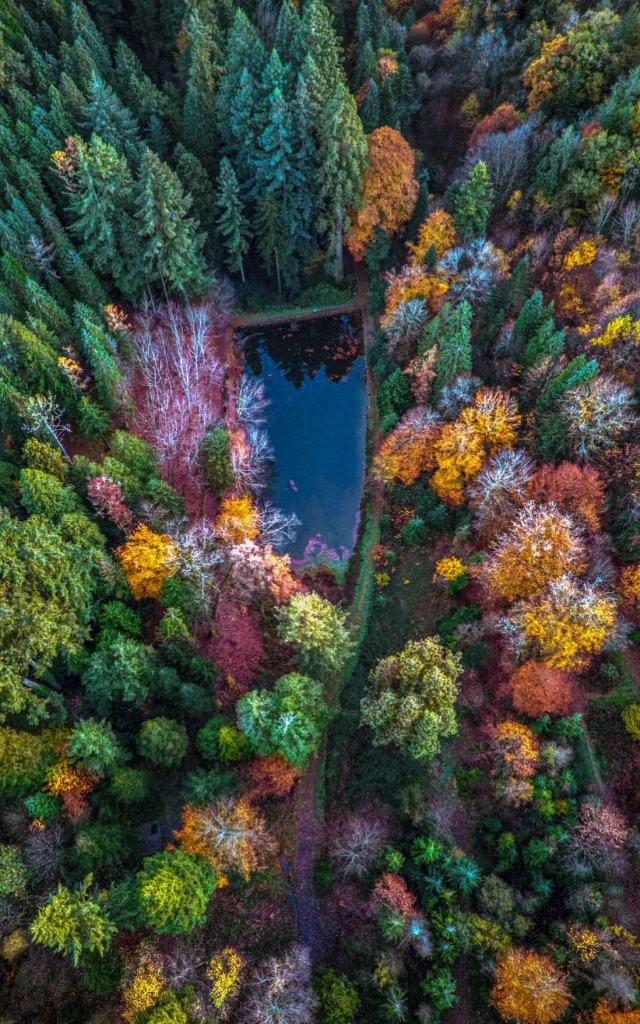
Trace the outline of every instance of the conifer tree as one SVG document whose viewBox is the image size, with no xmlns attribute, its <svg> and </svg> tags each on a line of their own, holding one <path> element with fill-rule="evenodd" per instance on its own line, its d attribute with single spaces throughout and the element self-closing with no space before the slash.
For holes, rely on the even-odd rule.
<svg viewBox="0 0 640 1024">
<path fill-rule="evenodd" d="M 197 8 L 190 13 L 187 25 L 187 33 L 191 42 L 183 117 L 183 130 L 185 146 L 199 158 L 206 167 L 210 168 L 217 148 L 217 90 L 221 72 L 222 56 L 217 38 L 217 25 L 213 16 L 203 17 Z"/>
<path fill-rule="evenodd" d="M 256 215 L 255 220 L 256 238 L 259 251 L 266 269 L 270 274 L 275 265 L 278 292 L 282 291 L 281 278 L 281 267 L 288 251 L 289 240 L 285 225 L 280 204 L 277 199 L 265 192 L 258 197 L 256 205 Z"/>
<path fill-rule="evenodd" d="M 355 102 L 345 85 L 340 84 L 323 111 L 319 155 L 319 169 L 320 201 L 323 207 L 321 226 L 326 227 L 330 238 L 329 250 L 334 262 L 336 281 L 343 280 L 343 236 L 347 211 L 358 207 L 362 191 L 362 179 L 367 159 L 368 146 Z"/>
<path fill-rule="evenodd" d="M 335 93 L 339 84 L 344 81 L 342 59 L 330 12 L 321 0 L 310 0 L 304 7 L 302 21 L 301 38 L 305 52 L 311 55 L 319 70 L 320 78 L 320 93 L 319 98 L 322 108 Z"/>
<path fill-rule="evenodd" d="M 437 338 L 438 352 L 434 388 L 437 395 L 445 385 L 450 383 L 458 377 L 469 375 L 472 369 L 471 330 L 472 311 L 468 302 L 464 301 L 454 309 L 447 303 L 430 325 L 429 337 Z"/>
<path fill-rule="evenodd" d="M 77 141 L 77 165 L 74 177 L 75 188 L 70 197 L 73 233 L 81 242 L 81 251 L 97 272 L 109 274 L 120 289 L 127 292 L 128 266 L 131 252 L 132 226 L 129 212 L 133 195 L 133 180 L 125 158 L 110 145 L 94 135 L 88 144 Z"/>
<path fill-rule="evenodd" d="M 198 223 L 188 216 L 191 205 L 191 196 L 185 194 L 176 174 L 147 147 L 141 161 L 140 175 L 135 187 L 136 217 L 142 248 L 141 260 L 144 274 L 151 283 L 163 283 L 163 288 L 176 292 L 199 292 L 204 286 L 205 265 L 202 254 L 203 238 L 198 232 Z"/>
<path fill-rule="evenodd" d="M 244 258 L 249 247 L 250 234 L 248 221 L 244 214 L 238 181 L 232 165 L 228 158 L 222 158 L 218 183 L 217 205 L 220 211 L 218 226 L 223 239 L 226 252 L 225 261 L 231 272 L 240 273 L 243 282 L 245 281 Z"/>
<path fill-rule="evenodd" d="M 81 125 L 92 134 L 96 134 L 106 143 L 114 148 L 117 152 L 135 160 L 139 145 L 139 128 L 132 114 L 120 101 L 115 92 L 98 77 L 94 75 L 89 92 L 90 101 L 84 112 L 84 119 Z"/>
<path fill-rule="evenodd" d="M 264 47 L 244 10 L 238 6 L 232 28 L 229 34 L 224 60 L 224 70 L 220 83 L 217 103 L 219 132 L 225 146 L 234 133 L 234 100 L 239 90 L 243 71 L 248 71 L 255 80 L 260 79 L 265 63 Z"/>
<path fill-rule="evenodd" d="M 493 198 L 493 188 L 486 164 L 482 161 L 478 161 L 467 179 L 460 187 L 455 197 L 454 212 L 454 219 L 456 230 L 461 238 L 468 240 L 481 237 L 485 237 L 488 218 Z"/>
</svg>

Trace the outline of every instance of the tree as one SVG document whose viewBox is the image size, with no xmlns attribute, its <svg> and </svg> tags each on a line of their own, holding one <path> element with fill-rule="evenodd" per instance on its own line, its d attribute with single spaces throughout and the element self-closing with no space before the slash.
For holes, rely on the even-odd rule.
<svg viewBox="0 0 640 1024">
<path fill-rule="evenodd" d="M 202 856 L 215 870 L 221 880 L 231 871 L 236 871 L 247 881 L 260 866 L 264 857 L 273 851 L 274 843 L 267 829 L 263 815 L 245 799 L 224 799 L 205 807 L 200 807 L 188 804 L 184 807 L 182 817 L 182 829 L 174 834 L 185 852 Z"/>
<path fill-rule="evenodd" d="M 240 991 L 240 981 L 244 963 L 243 958 L 231 947 L 227 947 L 212 956 L 207 967 L 207 976 L 211 983 L 211 995 L 215 1008 L 219 1010 L 231 999 L 235 999 Z"/>
<path fill-rule="evenodd" d="M 503 775 L 520 779 L 527 779 L 534 775 L 539 761 L 540 752 L 538 743 L 534 734 L 531 729 L 521 723 L 508 720 L 495 725 L 492 737 L 499 772 Z"/>
<path fill-rule="evenodd" d="M 571 678 L 567 673 L 535 661 L 527 661 L 514 672 L 509 681 L 513 704 L 516 710 L 532 718 L 538 718 L 546 714 L 563 715 L 568 714 L 572 701 Z"/>
<path fill-rule="evenodd" d="M 80 722 L 76 725 L 69 736 L 68 745 L 69 758 L 73 761 L 77 761 L 85 768 L 100 775 L 105 775 L 108 769 L 122 759 L 122 752 L 118 744 L 116 736 L 112 727 L 109 723 L 89 719 Z"/>
<path fill-rule="evenodd" d="M 596 377 L 582 387 L 571 388 L 563 394 L 560 404 L 560 412 L 567 424 L 567 438 L 570 448 L 578 458 L 589 460 L 612 449 L 624 434 L 637 424 L 632 395 L 629 388 L 608 377 Z"/>
<path fill-rule="evenodd" d="M 186 84 L 183 117 L 183 134 L 186 148 L 203 162 L 206 167 L 210 166 L 216 150 L 217 136 L 217 93 L 223 62 L 218 39 L 218 28 L 213 7 L 200 9 L 191 7 L 186 23 L 186 33 L 190 42 L 188 74 Z"/>
<path fill-rule="evenodd" d="M 282 640 L 295 646 L 303 668 L 312 675 L 322 679 L 331 674 L 342 670 L 351 652 L 352 644 L 349 633 L 345 626 L 346 614 L 315 593 L 293 595 L 289 605 L 282 609 L 278 631 Z"/>
<path fill-rule="evenodd" d="M 187 752 L 188 738 L 185 727 L 172 719 L 160 717 L 144 722 L 140 730 L 138 738 L 138 748 L 141 755 L 148 758 L 156 766 L 166 768 L 174 767 L 181 762 Z"/>
<path fill-rule="evenodd" d="M 483 468 L 467 489 L 467 496 L 474 513 L 477 529 L 487 536 L 493 535 L 507 528 L 512 521 L 517 509 L 523 505 L 527 492 L 527 485 L 533 473 L 534 465 L 523 449 L 507 449 L 496 454 Z M 542 502 L 546 498 L 535 495 L 536 499 Z"/>
<path fill-rule="evenodd" d="M 429 325 L 429 337 L 437 337 L 438 347 L 436 366 L 435 392 L 438 397 L 444 386 L 459 377 L 470 375 L 472 367 L 471 332 L 472 311 L 468 302 L 464 301 L 452 309 L 448 302 Z"/>
<path fill-rule="evenodd" d="M 27 710 L 30 715 L 38 717 L 44 709 L 43 696 L 29 679 L 34 676 L 38 678 L 48 669 L 58 653 L 76 654 L 87 635 L 93 587 L 90 552 L 64 539 L 60 528 L 36 515 L 22 521 L 12 519 L 6 512 L 0 516 L 0 700 L 0 721 L 8 714 Z"/>
<path fill-rule="evenodd" d="M 341 281 L 344 273 L 343 262 L 343 235 L 350 227 L 347 211 L 358 208 L 362 190 L 363 175 L 367 160 L 368 147 L 355 102 L 345 85 L 340 84 L 335 94 L 331 96 L 320 116 L 319 129 L 320 138 L 318 158 L 319 162 L 318 178 L 320 190 L 319 202 L 325 210 L 321 222 L 329 232 L 329 253 L 333 260 L 336 280 Z"/>
<path fill-rule="evenodd" d="M 572 831 L 565 856 L 568 869 L 579 875 L 589 874 L 594 871 L 612 871 L 619 870 L 623 863 L 623 858 L 630 832 L 623 815 L 614 807 L 607 807 L 592 803 L 583 803 L 580 809 L 580 822 Z"/>
<path fill-rule="evenodd" d="M 364 176 L 362 203 L 352 216 L 352 225 L 346 244 L 356 261 L 363 259 L 367 247 L 374 237 L 375 229 L 378 225 L 389 237 L 397 234 L 410 218 L 418 196 L 419 184 L 414 175 L 415 157 L 413 150 L 398 132 L 386 125 L 367 136 L 368 152 L 368 166 Z"/>
<path fill-rule="evenodd" d="M 452 216 L 444 210 L 439 209 L 433 211 L 420 227 L 416 243 L 407 245 L 410 251 L 410 263 L 415 266 L 421 266 L 426 264 L 429 259 L 435 262 L 443 257 L 445 253 L 455 245 L 456 239 L 456 233 Z"/>
<path fill-rule="evenodd" d="M 579 575 L 587 568 L 586 556 L 584 544 L 570 517 L 559 512 L 554 505 L 539 505 L 529 502 L 515 516 L 511 528 L 495 542 L 492 552 L 483 565 L 483 578 L 491 593 L 511 601 L 532 596 L 543 590 L 549 582 L 569 573 Z"/>
<path fill-rule="evenodd" d="M 556 466 L 545 464 L 540 466 L 527 482 L 527 496 L 538 503 L 553 503 L 560 509 L 576 519 L 590 534 L 599 532 L 605 496 L 603 481 L 598 471 L 590 467 L 576 465 L 569 462 L 563 462 Z"/>
<path fill-rule="evenodd" d="M 215 635 L 212 647 L 212 652 L 224 683 L 224 689 L 219 688 L 219 699 L 224 703 L 234 702 L 245 693 L 248 685 L 255 677 L 266 654 L 259 622 L 255 613 L 225 597 L 218 605 L 215 622 Z"/>
<path fill-rule="evenodd" d="M 243 212 L 243 208 L 238 181 L 231 162 L 225 157 L 221 162 L 218 181 L 217 204 L 220 211 L 218 226 L 223 239 L 226 252 L 226 263 L 230 271 L 234 273 L 240 272 L 242 281 L 245 282 L 244 258 L 249 248 L 250 232 L 249 223 Z"/>
<path fill-rule="evenodd" d="M 101 957 L 110 947 L 112 939 L 117 930 L 107 915 L 105 894 L 92 895 L 89 891 L 93 876 L 88 875 L 79 889 L 73 892 L 59 884 L 56 894 L 50 894 L 47 904 L 40 909 L 30 929 L 32 938 L 36 943 L 48 946 L 71 957 L 74 966 L 78 965 L 81 954 L 96 951 Z"/>
<path fill-rule="evenodd" d="M 486 165 L 483 161 L 478 161 L 474 166 L 469 176 L 456 193 L 454 204 L 454 222 L 457 234 L 467 242 L 475 238 L 484 238 L 486 234 L 487 221 L 493 199 L 493 189 Z"/>
<path fill-rule="evenodd" d="M 195 856 L 178 849 L 172 849 L 144 859 L 142 871 L 137 874 L 137 894 L 140 916 L 145 924 L 161 934 L 181 935 L 192 931 L 194 927 L 206 921 L 206 910 L 210 897 L 217 887 L 217 876 L 211 866 L 201 856 Z"/>
<path fill-rule="evenodd" d="M 142 272 L 150 283 L 162 283 L 164 289 L 181 294 L 200 294 L 205 288 L 205 266 L 202 254 L 203 236 L 199 234 L 197 222 L 188 216 L 192 203 L 190 195 L 185 195 L 178 177 L 160 158 L 147 147 L 142 157 L 134 192 L 137 235 L 140 242 Z"/>
<path fill-rule="evenodd" d="M 389 484 L 397 480 L 406 485 L 411 485 L 421 474 L 434 468 L 436 464 L 434 444 L 443 430 L 438 415 L 423 407 L 408 410 L 393 431 L 385 438 L 374 460 L 373 469 L 374 475 L 384 483 Z"/>
<path fill-rule="evenodd" d="M 329 968 L 323 968 L 316 973 L 313 980 L 313 986 L 319 1001 L 317 1013 L 320 1024 L 350 1024 L 358 1010 L 360 1006 L 360 1000 L 354 984 L 346 977 Z"/>
<path fill-rule="evenodd" d="M 508 619 L 502 620 L 500 624 L 510 645 L 517 651 L 532 652 L 533 656 L 542 660 L 550 667 L 565 670 L 586 668 L 594 655 L 600 652 L 616 628 L 616 606 L 614 600 L 594 586 L 574 580 L 566 575 L 551 582 L 546 591 L 516 605 Z"/>
<path fill-rule="evenodd" d="M 311 755 L 315 753 L 329 718 L 328 707 L 324 699 L 322 684 L 308 677 L 292 673 L 279 679 L 272 690 L 254 690 L 245 695 L 237 705 L 238 724 L 259 755 L 280 754 L 294 767 L 304 770 Z"/>
<path fill-rule="evenodd" d="M 457 728 L 454 708 L 458 689 L 458 680 L 461 673 L 461 659 L 459 654 L 454 655 L 440 645 L 437 638 L 428 638 L 422 641 L 410 641 L 399 654 L 385 659 L 370 673 L 370 689 L 361 702 L 362 721 L 373 729 L 375 746 L 395 743 L 418 760 L 431 759 L 438 752 L 440 737 L 455 735 Z"/>
<path fill-rule="evenodd" d="M 88 144 L 74 138 L 67 143 L 67 158 L 71 167 L 70 197 L 69 202 L 72 219 L 72 231 L 81 242 L 81 253 L 96 272 L 109 274 L 119 289 L 130 297 L 135 297 L 139 289 L 134 269 L 137 255 L 132 215 L 134 182 L 125 157 L 95 134 Z"/>
<path fill-rule="evenodd" d="M 86 689 L 88 700 L 98 714 L 107 715 L 111 712 L 113 703 L 118 702 L 130 703 L 139 708 L 149 696 L 156 662 L 153 650 L 130 637 L 117 634 L 98 648 L 91 656 L 87 667 L 82 676 L 82 682 Z"/>
<path fill-rule="evenodd" d="M 259 964 L 255 972 L 245 1012 L 247 1024 L 312 1024 L 318 1000 L 311 986 L 311 963 L 309 949 L 299 945 L 292 947 L 279 958 L 273 957 Z M 321 6 L 316 0 L 310 6 Z"/>
<path fill-rule="evenodd" d="M 176 571 L 173 561 L 177 553 L 176 546 L 167 535 L 155 533 L 142 523 L 133 533 L 125 544 L 115 550 L 115 554 L 122 566 L 134 596 L 139 600 L 145 598 L 159 598 L 165 581 Z"/>
<path fill-rule="evenodd" d="M 83 126 L 91 136 L 96 135 L 105 143 L 127 157 L 134 158 L 140 144 L 139 135 L 139 128 L 133 115 L 120 101 L 116 93 L 98 76 L 94 74 L 89 92 L 90 103 L 85 109 Z"/>
<path fill-rule="evenodd" d="M 299 769 L 294 768 L 282 755 L 276 753 L 261 757 L 256 757 L 247 765 L 246 774 L 249 781 L 250 791 L 259 800 L 267 797 L 282 798 L 288 795 L 302 773 Z"/>
<path fill-rule="evenodd" d="M 453 506 L 462 504 L 464 485 L 474 479 L 483 467 L 486 458 L 514 445 L 520 420 L 512 396 L 498 390 L 482 388 L 477 392 L 473 404 L 464 408 L 455 422 L 444 427 L 440 438 L 435 444 L 437 470 L 432 479 L 431 486 L 442 501 Z"/>
<path fill-rule="evenodd" d="M 38 789 L 44 782 L 47 769 L 55 759 L 53 744 L 47 734 L 36 735 L 26 732 L 22 732 L 6 727 L 0 727 L 0 790 L 5 797 L 21 796 Z"/>
<path fill-rule="evenodd" d="M 550 1024 L 563 1016 L 569 1004 L 570 996 L 568 986 L 562 973 L 550 958 L 528 950 L 514 948 L 500 955 L 497 960 L 495 982 L 492 991 L 492 1000 L 503 1020 L 519 1020 L 524 1024 Z"/>
</svg>

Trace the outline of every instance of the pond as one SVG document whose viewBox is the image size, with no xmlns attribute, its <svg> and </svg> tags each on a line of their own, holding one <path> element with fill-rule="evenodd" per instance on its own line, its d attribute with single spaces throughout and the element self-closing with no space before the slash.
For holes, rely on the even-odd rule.
<svg viewBox="0 0 640 1024">
<path fill-rule="evenodd" d="M 354 548 L 365 469 L 365 443 L 367 402 L 365 369 L 359 320 L 344 316 L 302 322 L 295 331 L 289 326 L 263 327 L 245 336 L 246 372 L 262 380 L 268 401 L 266 426 L 275 455 L 275 470 L 268 497 L 282 510 L 296 514 L 300 521 L 295 540 L 286 548 L 294 561 L 311 564 L 343 562 Z"/>
</svg>

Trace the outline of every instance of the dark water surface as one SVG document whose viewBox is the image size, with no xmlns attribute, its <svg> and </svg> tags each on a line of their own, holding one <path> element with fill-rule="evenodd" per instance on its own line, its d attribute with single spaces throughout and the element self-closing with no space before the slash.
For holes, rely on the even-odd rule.
<svg viewBox="0 0 640 1024">
<path fill-rule="evenodd" d="M 301 521 L 296 540 L 287 548 L 293 559 L 310 561 L 342 559 L 354 548 L 365 465 L 366 395 L 365 369 L 359 319 L 342 316 L 301 323 L 295 332 L 289 327 L 270 327 L 246 335 L 245 346 L 247 372 L 263 380 L 266 398 L 271 402 L 266 411 L 266 428 L 275 452 L 275 474 L 269 496 L 278 507 L 296 514 Z"/>
</svg>

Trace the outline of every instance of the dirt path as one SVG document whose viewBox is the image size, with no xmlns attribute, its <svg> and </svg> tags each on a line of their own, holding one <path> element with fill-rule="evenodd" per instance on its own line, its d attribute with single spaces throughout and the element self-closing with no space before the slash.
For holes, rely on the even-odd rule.
<svg viewBox="0 0 640 1024">
<path fill-rule="evenodd" d="M 313 959 L 317 961 L 322 957 L 322 929 L 319 925 L 317 899 L 314 888 L 313 874 L 315 858 L 324 845 L 325 827 L 323 800 L 326 760 L 326 734 L 318 752 L 297 787 L 294 808 L 296 844 L 293 859 L 293 873 L 299 921 L 299 941 L 310 947 Z M 367 278 L 363 265 L 357 264 L 356 271 L 358 294 L 348 308 L 362 310 L 365 355 L 375 342 L 374 324 L 367 307 Z M 362 586 L 357 589 L 355 598 L 349 612 L 348 626 L 353 640 L 358 637 L 367 605 L 367 586 Z M 378 443 L 378 425 L 375 377 L 367 363 L 367 378 L 369 413 L 369 425 L 375 450 Z M 383 508 L 382 488 L 375 483 L 370 487 L 372 526 L 377 527 Z M 328 685 L 326 697 L 331 708 L 339 704 L 340 691 L 344 681 L 344 673 L 335 676 Z M 364 553 L 364 561 L 361 567 L 361 578 L 365 579 L 374 573 L 370 546 Z M 333 314 L 325 310 L 303 318 L 309 319 Z M 346 312 L 346 307 L 334 308 L 334 312 Z"/>
<path fill-rule="evenodd" d="M 232 317 L 231 326 L 233 330 L 266 325 L 276 325 L 295 321 L 299 322 L 352 313 L 362 309 L 360 288 L 356 295 L 346 302 L 335 306 L 313 308 L 309 307 L 298 310 L 292 309 L 272 313 L 242 314 Z"/>
</svg>

